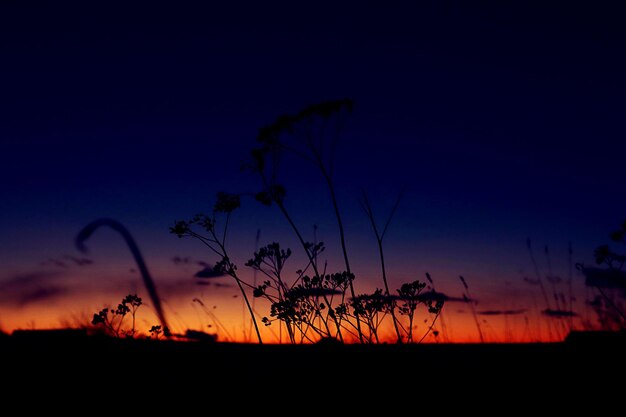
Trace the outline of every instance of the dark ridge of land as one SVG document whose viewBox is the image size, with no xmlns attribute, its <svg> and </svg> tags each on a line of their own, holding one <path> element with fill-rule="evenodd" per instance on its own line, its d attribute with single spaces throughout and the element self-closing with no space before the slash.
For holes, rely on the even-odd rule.
<svg viewBox="0 0 626 417">
<path fill-rule="evenodd" d="M 311 395 L 313 390 L 325 396 L 355 388 L 366 396 L 393 392 L 416 396 L 429 390 L 455 389 L 476 393 L 507 390 L 510 394 L 520 395 L 519 402 L 526 395 L 551 397 L 563 392 L 570 396 L 577 394 L 588 396 L 599 389 L 605 394 L 614 388 L 622 391 L 626 366 L 626 333 L 574 333 L 563 343 L 497 344 L 440 344 L 400 345 L 392 344 L 370 345 L 323 343 L 312 345 L 291 345 L 188 342 L 123 339 L 89 336 L 79 331 L 61 332 L 26 332 L 0 337 L 0 353 L 3 365 L 3 379 L 15 382 L 13 386 L 34 389 L 55 389 L 61 385 L 72 390 L 88 390 L 123 384 L 132 379 L 134 385 L 159 391 L 174 389 L 200 389 L 213 395 L 235 389 L 253 392 L 260 395 L 267 390 L 268 395 L 276 390 Z"/>
</svg>

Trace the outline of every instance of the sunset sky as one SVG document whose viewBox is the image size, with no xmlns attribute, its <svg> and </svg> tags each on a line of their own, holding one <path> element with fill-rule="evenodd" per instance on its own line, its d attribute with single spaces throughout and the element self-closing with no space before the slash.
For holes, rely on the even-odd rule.
<svg viewBox="0 0 626 417">
<path fill-rule="evenodd" d="M 525 241 L 530 238 L 541 274 L 569 277 L 568 245 L 571 241 L 574 262 L 593 265 L 593 252 L 626 218 L 626 49 L 623 11 L 599 4 L 551 6 L 541 2 L 485 2 L 471 6 L 453 2 L 265 2 L 149 3 L 117 7 L 89 2 L 37 5 L 26 2 L 2 2 L 0 10 L 0 327 L 5 333 L 17 328 L 45 328 L 86 323 L 102 306 L 116 304 L 130 291 L 148 299 L 132 258 L 119 234 L 99 229 L 87 243 L 90 254 L 79 253 L 72 242 L 81 228 L 94 219 L 110 216 L 129 228 L 145 256 L 176 332 L 190 328 L 218 333 L 220 339 L 245 340 L 243 326 L 249 326 L 236 285 L 228 277 L 210 280 L 211 285 L 197 286 L 196 272 L 217 259 L 197 241 L 179 239 L 168 231 L 174 222 L 211 209 L 217 192 L 253 192 L 261 187 L 257 178 L 239 169 L 253 147 L 259 128 L 316 102 L 348 97 L 355 103 L 337 151 L 335 180 L 359 293 L 382 287 L 375 239 L 358 199 L 365 190 L 381 223 L 401 190 L 406 191 L 385 239 L 388 271 L 393 288 L 431 273 L 438 290 L 457 298 L 464 294 L 459 275 L 466 277 L 478 310 L 526 310 L 515 317 L 481 316 L 484 331 L 492 341 L 547 338 L 538 328 L 542 306 L 537 288 L 524 280 L 537 278 Z M 343 270 L 335 218 L 323 180 L 314 167 L 294 157 L 280 174 L 287 191 L 285 203 L 310 241 L 317 224 L 317 238 L 327 244 L 328 269 Z M 277 209 L 243 198 L 242 208 L 234 213 L 229 244 L 245 279 L 252 280 L 252 272 L 243 265 L 253 254 L 258 229 L 261 246 L 276 240 L 296 253 L 287 268 L 292 273 L 303 265 L 294 235 Z M 477 340 L 477 328 L 467 303 L 448 303 L 443 315 L 449 341 Z M 589 314 L 582 274 L 573 272 L 578 320 Z M 141 313 L 143 327 L 157 323 L 149 305 Z M 202 311 L 194 298 L 202 299 L 209 312 Z M 258 304 L 260 316 L 268 314 L 267 305 Z M 548 245 L 551 265 L 543 252 Z"/>
</svg>

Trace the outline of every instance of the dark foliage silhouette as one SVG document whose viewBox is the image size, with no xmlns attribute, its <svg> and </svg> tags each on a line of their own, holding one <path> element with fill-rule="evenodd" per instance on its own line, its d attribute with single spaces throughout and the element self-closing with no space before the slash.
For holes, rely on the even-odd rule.
<svg viewBox="0 0 626 417">
<path fill-rule="evenodd" d="M 375 235 L 378 249 L 381 266 L 381 273 L 384 285 L 386 297 L 391 295 L 388 282 L 385 261 L 383 245 L 383 241 L 393 217 L 398 207 L 402 197 L 402 193 L 400 193 L 383 227 L 382 231 L 379 231 L 375 218 L 373 210 L 366 193 L 364 192 L 361 204 L 370 222 Z M 402 336 L 395 313 L 395 302 L 391 299 L 389 310 L 391 314 L 394 328 L 397 338 L 398 343 L 402 343 Z"/>
<path fill-rule="evenodd" d="M 626 329 L 626 311 L 621 303 L 626 296 L 626 271 L 623 267 L 626 263 L 626 254 L 619 253 L 606 243 L 597 247 L 594 252 L 595 263 L 602 267 L 588 267 L 581 263 L 576 263 L 576 268 L 585 275 L 585 285 L 595 288 L 599 292 L 600 296 L 589 302 L 596 312 L 603 327 L 608 328 Z M 616 244 L 626 244 L 626 219 L 619 228 L 609 234 L 609 238 Z"/>
<path fill-rule="evenodd" d="M 530 258 L 535 278 L 523 277 L 524 281 L 528 284 L 539 288 L 544 304 L 539 310 L 539 316 L 545 320 L 548 337 L 552 340 L 562 340 L 575 326 L 574 319 L 579 316 L 574 310 L 573 279 L 572 244 L 568 244 L 567 252 L 568 258 L 568 271 L 567 278 L 562 277 L 553 271 L 551 255 L 548 245 L 544 246 L 543 253 L 546 261 L 541 266 L 535 257 L 531 240 L 527 238 L 526 245 Z"/>
<path fill-rule="evenodd" d="M 158 295 L 156 286 L 149 271 L 137 244 L 127 228 L 119 222 L 113 219 L 107 218 L 102 218 L 94 221 L 85 226 L 76 236 L 75 243 L 78 249 L 84 253 L 88 252 L 85 242 L 97 229 L 103 226 L 107 226 L 120 233 L 126 242 L 136 262 L 142 277 L 145 286 L 158 318 L 164 329 L 169 328 L 162 308 L 160 299 Z"/>
<path fill-rule="evenodd" d="M 103 308 L 98 313 L 94 314 L 91 323 L 94 327 L 99 325 L 103 327 L 105 331 L 117 337 L 125 336 L 130 338 L 134 337 L 137 331 L 136 328 L 136 312 L 142 304 L 141 298 L 136 295 L 128 294 L 118 305 L 116 309 L 110 308 Z M 130 313 L 132 317 L 132 327 L 127 330 L 123 329 L 122 327 L 125 317 Z"/>
<path fill-rule="evenodd" d="M 170 233 L 177 235 L 179 238 L 190 237 L 200 241 L 219 258 L 218 262 L 213 266 L 212 271 L 206 271 L 206 275 L 220 276 L 225 275 L 231 276 L 236 282 L 244 299 L 245 303 L 253 322 L 259 344 L 263 342 L 254 313 L 245 290 L 244 286 L 250 287 L 250 285 L 241 279 L 237 272 L 237 265 L 230 259 L 226 244 L 229 224 L 233 211 L 240 207 L 240 195 L 219 192 L 211 214 L 198 214 L 188 221 L 176 221 L 170 229 Z M 221 215 L 224 220 L 222 228 L 218 231 L 218 219 Z"/>
<path fill-rule="evenodd" d="M 245 265 L 265 277 L 262 282 L 251 285 L 240 278 L 237 268 L 227 249 L 228 226 L 234 211 L 241 206 L 241 199 L 251 193 L 234 194 L 219 192 L 211 214 L 199 214 L 187 221 L 176 221 L 169 231 L 179 237 L 191 237 L 200 241 L 218 258 L 212 269 L 205 269 L 201 272 L 208 278 L 217 275 L 228 275 L 235 279 L 243 296 L 260 342 L 261 338 L 254 313 L 245 290 L 252 292 L 253 297 L 268 300 L 271 314 L 262 318 L 263 325 L 270 326 L 277 321 L 285 327 L 291 343 L 311 342 L 333 338 L 343 342 L 346 337 L 364 343 L 380 343 L 379 328 L 387 316 L 391 317 L 398 344 L 403 341 L 414 342 L 415 313 L 420 305 L 434 317 L 426 333 L 431 332 L 445 300 L 419 297 L 426 284 L 412 292 L 406 285 L 416 285 L 418 281 L 404 285 L 398 290 L 399 296 L 392 294 L 387 277 L 382 243 L 401 196 L 397 200 L 383 228 L 379 230 L 369 201 L 365 195 L 362 204 L 374 230 L 379 251 L 384 289 L 377 289 L 371 294 L 356 294 L 354 284 L 356 277 L 352 272 L 342 217 L 333 180 L 337 145 L 347 117 L 352 112 L 352 100 L 343 99 L 314 104 L 294 115 L 279 116 L 272 124 L 260 129 L 257 139 L 258 146 L 251 151 L 251 160 L 241 167 L 261 179 L 261 190 L 252 194 L 256 201 L 264 205 L 277 207 L 295 235 L 306 257 L 305 264 L 295 272 L 295 277 L 284 269 L 293 251 L 274 242 L 258 249 Z M 287 155 L 293 155 L 310 163 L 321 175 L 328 192 L 337 225 L 344 270 L 327 271 L 328 263 L 320 261 L 326 248 L 323 242 L 308 242 L 287 208 L 287 190 L 279 181 L 278 175 L 280 163 Z M 396 308 L 401 310 L 409 323 L 403 326 L 396 316 Z"/>
</svg>

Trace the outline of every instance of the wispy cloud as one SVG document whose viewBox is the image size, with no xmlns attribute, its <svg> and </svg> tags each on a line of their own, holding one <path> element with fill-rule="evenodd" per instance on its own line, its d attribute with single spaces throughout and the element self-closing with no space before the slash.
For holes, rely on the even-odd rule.
<svg viewBox="0 0 626 417">
<path fill-rule="evenodd" d="M 546 309 L 542 311 L 542 315 L 543 314 L 550 317 L 560 318 L 569 317 L 574 317 L 578 314 L 574 312 L 569 310 Z"/>
<path fill-rule="evenodd" d="M 49 258 L 45 261 L 43 261 L 39 263 L 40 266 L 49 267 L 49 266 L 63 268 L 68 268 L 68 267 L 67 263 L 60 259 L 50 258 Z"/>
<path fill-rule="evenodd" d="M 475 302 L 475 299 L 471 299 L 465 296 L 463 297 L 453 297 L 441 292 L 430 290 L 411 297 L 396 295 L 385 295 L 381 294 L 365 295 L 359 295 L 356 299 L 385 299 L 402 301 L 403 300 L 414 300 L 422 302 L 455 302 L 466 303 Z"/>
<path fill-rule="evenodd" d="M 540 285 L 541 283 L 542 282 L 538 279 L 533 279 L 525 276 L 524 278 L 523 276 L 523 280 L 527 283 L 531 285 Z"/>
<path fill-rule="evenodd" d="M 190 295 L 198 294 L 199 289 L 198 286 L 209 287 L 214 290 L 218 290 L 232 288 L 233 285 L 225 283 L 220 283 L 213 281 L 203 280 L 164 278 L 166 279 L 160 279 L 157 283 L 159 291 L 163 293 L 164 298 L 192 296 Z"/>
<path fill-rule="evenodd" d="M 42 302 L 57 298 L 68 293 L 70 288 L 58 282 L 64 275 L 57 271 L 35 271 L 33 272 L 23 273 L 10 276 L 0 280 L 0 298 L 3 304 L 9 304 L 22 307 L 32 303 Z"/>
<path fill-rule="evenodd" d="M 207 279 L 224 277 L 225 274 L 218 272 L 214 269 L 214 266 L 204 261 L 195 259 L 191 257 L 187 256 L 175 256 L 170 259 L 174 265 L 182 267 L 197 266 L 203 267 L 193 275 L 196 278 L 203 279 Z M 196 283 L 199 285 L 207 285 L 209 284 L 203 283 Z"/>
<path fill-rule="evenodd" d="M 214 278 L 224 277 L 226 275 L 220 272 L 216 272 L 214 268 L 211 266 L 205 266 L 204 268 L 194 274 L 194 277 L 199 278 L 205 279 Z"/>
<path fill-rule="evenodd" d="M 195 285 L 202 286 L 211 286 L 215 288 L 232 288 L 233 286 L 234 285 L 217 282 L 211 281 L 195 281 Z"/>
<path fill-rule="evenodd" d="M 39 263 L 40 266 L 52 267 L 56 267 L 65 269 L 69 268 L 73 266 L 81 267 L 90 265 L 94 263 L 94 261 L 88 258 L 84 257 L 78 257 L 71 255 L 65 255 L 54 258 L 49 258 L 46 260 Z"/>
<path fill-rule="evenodd" d="M 179 256 L 175 256 L 171 258 L 171 260 L 176 266 L 191 265 L 208 266 L 210 265 L 206 262 L 199 260 L 197 260 L 187 256 L 185 257 Z"/>
<path fill-rule="evenodd" d="M 171 258 L 171 260 L 174 264 L 178 266 L 181 265 L 187 265 L 192 262 L 190 257 L 187 257 L 175 256 Z"/>
<path fill-rule="evenodd" d="M 308 296 L 315 297 L 320 296 L 341 294 L 341 292 L 335 289 L 327 288 L 307 288 L 298 287 L 291 289 L 289 293 L 293 295 L 300 296 Z"/>
<path fill-rule="evenodd" d="M 90 265 L 94 263 L 94 261 L 88 258 L 82 257 L 77 257 L 70 255 L 65 255 L 64 258 L 65 259 L 71 262 L 77 266 L 85 266 Z"/>
<path fill-rule="evenodd" d="M 480 315 L 492 316 L 499 315 L 517 315 L 525 313 L 528 310 L 524 309 L 517 309 L 515 310 L 488 310 L 478 311 L 477 314 Z"/>
<path fill-rule="evenodd" d="M 16 288 L 43 283 L 50 279 L 61 277 L 62 274 L 58 272 L 48 271 L 33 271 L 35 272 L 21 273 L 13 275 L 0 281 L 0 292 L 10 290 Z"/>
<path fill-rule="evenodd" d="M 56 285 L 51 285 L 47 286 L 42 286 L 28 290 L 23 291 L 18 294 L 18 297 L 15 301 L 18 306 L 22 307 L 29 304 L 48 301 L 62 296 L 69 293 L 69 288 L 64 286 Z"/>
<path fill-rule="evenodd" d="M 421 301 L 431 301 L 438 302 L 436 301 L 453 302 L 457 302 L 466 303 L 472 302 L 476 301 L 467 297 L 456 297 L 450 296 L 444 293 L 432 290 L 420 294 L 416 297 Z"/>
</svg>

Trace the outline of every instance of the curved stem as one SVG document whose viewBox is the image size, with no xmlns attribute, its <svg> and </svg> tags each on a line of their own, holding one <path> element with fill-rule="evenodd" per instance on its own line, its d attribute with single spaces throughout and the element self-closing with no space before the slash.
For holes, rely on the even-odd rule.
<svg viewBox="0 0 626 417">
<path fill-rule="evenodd" d="M 76 247 L 83 252 L 88 251 L 84 243 L 91 235 L 95 230 L 102 226 L 108 226 L 121 234 L 128 246 L 133 256 L 141 274 L 142 278 L 160 322 L 164 330 L 169 329 L 156 287 L 139 248 L 134 239 L 126 227 L 114 219 L 106 218 L 102 218 L 91 222 L 80 231 L 75 240 Z M 171 333 L 167 331 L 168 336 Z"/>
</svg>

